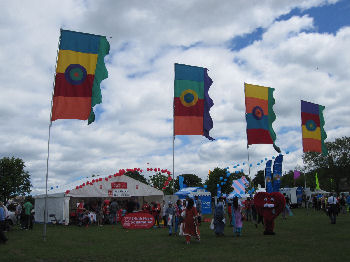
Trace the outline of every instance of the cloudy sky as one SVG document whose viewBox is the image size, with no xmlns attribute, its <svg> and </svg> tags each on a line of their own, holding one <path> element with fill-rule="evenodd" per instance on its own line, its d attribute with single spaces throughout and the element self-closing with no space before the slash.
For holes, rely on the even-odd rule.
<svg viewBox="0 0 350 262">
<path fill-rule="evenodd" d="M 232 172 L 235 164 L 247 162 L 245 109 L 244 100 L 244 82 L 275 88 L 274 96 L 276 101 L 274 108 L 277 118 L 273 125 L 277 138 L 276 143 L 285 155 L 283 171 L 288 171 L 298 165 L 302 166 L 302 144 L 300 114 L 300 99 L 327 106 L 324 112 L 328 141 L 350 134 L 350 73 L 350 2 L 346 0 L 241 0 L 232 1 L 186 0 L 115 1 L 111 0 L 9 1 L 0 1 L 0 157 L 11 156 L 22 158 L 31 176 L 34 194 L 45 192 L 45 183 L 49 122 L 55 65 L 60 28 L 108 36 L 111 47 L 110 53 L 105 60 L 110 77 L 102 82 L 103 103 L 95 107 L 98 119 L 88 127 L 87 121 L 73 120 L 56 120 L 51 129 L 49 172 L 49 187 L 56 187 L 93 174 L 106 175 L 112 174 L 122 168 L 146 167 L 157 167 L 172 170 L 172 111 L 174 72 L 174 63 L 181 63 L 208 68 L 213 82 L 209 93 L 215 104 L 211 110 L 214 126 L 210 133 L 216 140 L 210 141 L 201 136 L 177 136 L 175 142 L 175 175 L 183 173 L 195 173 L 205 180 L 209 169 L 228 166 Z M 251 177 L 262 167 L 257 165 L 260 160 L 278 155 L 270 145 L 253 145 L 249 150 L 252 167 Z"/>
</svg>

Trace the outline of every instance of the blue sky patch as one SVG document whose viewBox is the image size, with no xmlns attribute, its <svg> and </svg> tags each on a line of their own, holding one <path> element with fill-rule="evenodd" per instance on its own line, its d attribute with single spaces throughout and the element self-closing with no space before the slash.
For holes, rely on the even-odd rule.
<svg viewBox="0 0 350 262">
<path fill-rule="evenodd" d="M 335 34 L 340 29 L 345 26 L 350 26 L 350 1 L 346 0 L 342 0 L 334 4 L 329 5 L 325 5 L 318 7 L 314 7 L 309 9 L 303 10 L 296 8 L 287 14 L 278 17 L 275 21 L 284 21 L 288 20 L 294 16 L 302 16 L 307 15 L 314 20 L 314 31 L 320 33 L 324 33 Z M 234 37 L 233 39 L 228 42 L 228 48 L 232 51 L 238 51 L 246 47 L 252 45 L 256 41 L 262 40 L 262 36 L 266 29 L 259 27 L 252 32 L 239 36 Z"/>
</svg>

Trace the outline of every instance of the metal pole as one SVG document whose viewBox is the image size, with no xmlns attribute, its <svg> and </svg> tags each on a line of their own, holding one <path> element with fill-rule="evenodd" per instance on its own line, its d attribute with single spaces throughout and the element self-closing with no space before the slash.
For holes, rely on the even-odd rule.
<svg viewBox="0 0 350 262">
<path fill-rule="evenodd" d="M 173 195 L 175 192 L 175 187 L 174 172 L 174 146 L 175 136 L 173 136 L 173 164 L 172 162 L 173 166 Z"/>
<path fill-rule="evenodd" d="M 250 162 L 249 149 L 249 145 L 247 145 L 248 158 L 248 162 L 249 172 L 248 170 L 249 174 L 249 178 L 250 176 Z"/>
<path fill-rule="evenodd" d="M 47 168 L 45 182 L 45 199 L 44 218 L 43 238 L 44 241 L 46 241 L 47 231 L 47 203 L 48 193 L 47 195 L 48 187 L 48 183 L 49 163 L 49 159 L 50 139 L 51 133 L 52 119 L 52 112 L 53 102 L 54 90 L 56 73 L 59 50 L 59 47 L 61 38 L 61 34 L 62 28 L 60 30 L 60 36 L 58 44 L 57 52 L 56 57 L 56 63 L 53 82 L 53 87 L 51 103 L 50 119 L 48 141 Z"/>
<path fill-rule="evenodd" d="M 47 163 L 46 180 L 45 184 L 46 186 L 45 192 L 46 190 L 45 196 L 45 200 L 44 217 L 44 223 L 43 236 L 43 240 L 46 241 L 47 227 L 47 203 L 48 193 L 47 195 L 48 189 L 48 179 L 49 155 L 50 137 L 52 123 L 51 120 L 51 113 L 50 115 L 49 133 L 48 142 L 48 148 Z M 52 102 L 51 103 L 52 105 Z"/>
</svg>

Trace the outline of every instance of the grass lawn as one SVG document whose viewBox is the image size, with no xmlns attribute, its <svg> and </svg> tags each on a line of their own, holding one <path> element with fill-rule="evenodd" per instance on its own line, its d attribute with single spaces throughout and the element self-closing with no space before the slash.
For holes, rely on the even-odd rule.
<svg viewBox="0 0 350 262">
<path fill-rule="evenodd" d="M 167 229 L 133 230 L 125 230 L 120 225 L 116 226 L 107 225 L 102 227 L 92 226 L 88 228 L 82 228 L 75 226 L 59 226 L 49 225 L 47 229 L 47 242 L 42 241 L 43 225 L 35 225 L 34 230 L 25 231 L 16 229 L 6 233 L 9 240 L 6 245 L 0 245 L 0 262 L 31 261 L 163 261 L 243 261 L 247 262 L 256 261 L 350 261 L 350 214 L 337 216 L 337 225 L 332 225 L 326 215 L 322 212 L 311 211 L 308 215 L 305 209 L 293 210 L 294 215 L 283 221 L 280 216 L 276 221 L 275 236 L 263 236 L 263 229 L 260 224 L 257 230 L 251 222 L 245 222 L 243 226 L 243 235 L 239 238 L 233 237 L 231 226 L 225 228 L 225 237 L 217 238 L 209 228 L 209 223 L 202 223 L 201 230 L 201 244 L 194 241 L 187 246 L 183 237 L 168 236 Z"/>
</svg>

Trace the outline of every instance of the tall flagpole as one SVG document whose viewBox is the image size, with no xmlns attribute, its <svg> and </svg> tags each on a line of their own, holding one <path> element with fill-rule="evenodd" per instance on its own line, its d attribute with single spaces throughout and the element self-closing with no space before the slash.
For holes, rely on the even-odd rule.
<svg viewBox="0 0 350 262">
<path fill-rule="evenodd" d="M 51 102 L 51 107 L 49 125 L 48 143 L 47 152 L 47 166 L 45 182 L 45 198 L 44 217 L 44 221 L 43 236 L 43 240 L 46 241 L 47 229 L 47 222 L 48 212 L 47 208 L 48 188 L 48 181 L 49 165 L 50 139 L 51 135 L 52 117 L 52 110 L 53 102 L 54 90 L 56 73 L 58 57 L 60 41 L 61 37 L 61 30 L 63 29 L 60 29 L 60 36 L 58 44 L 57 52 L 56 57 L 56 64 L 54 74 L 53 84 L 53 88 Z"/>
<path fill-rule="evenodd" d="M 250 159 L 249 150 L 249 146 L 247 142 L 247 148 L 248 162 L 248 172 L 249 180 L 251 181 L 250 172 Z M 249 188 L 251 186 L 251 182 L 250 182 L 249 183 Z"/>
</svg>

